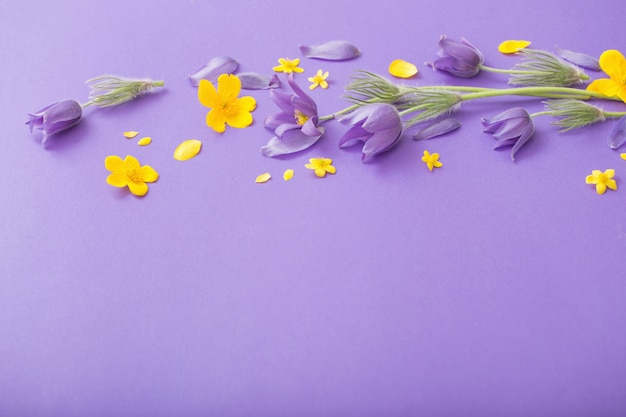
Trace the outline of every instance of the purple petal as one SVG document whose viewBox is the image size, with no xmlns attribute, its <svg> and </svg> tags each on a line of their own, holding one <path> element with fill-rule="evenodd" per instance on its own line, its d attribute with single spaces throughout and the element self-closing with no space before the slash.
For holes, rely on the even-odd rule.
<svg viewBox="0 0 626 417">
<path fill-rule="evenodd" d="M 388 129 L 398 125 L 401 123 L 400 117 L 395 109 L 392 105 L 384 103 L 376 103 L 364 105 L 346 115 L 340 116 L 336 120 L 343 124 L 351 124 L 361 122 L 363 128 L 370 132 L 374 132 L 380 130 Z"/>
<path fill-rule="evenodd" d="M 233 74 L 237 69 L 239 65 L 237 61 L 229 57 L 214 57 L 207 64 L 195 72 L 195 73 L 188 76 L 193 86 L 197 87 L 201 79 L 205 79 L 213 83 L 215 83 L 220 74 Z"/>
<path fill-rule="evenodd" d="M 365 142 L 372 134 L 361 127 L 361 124 L 356 124 L 347 131 L 338 142 L 338 147 L 343 148 L 352 146 L 360 142 Z"/>
<path fill-rule="evenodd" d="M 324 130 L 323 126 L 317 126 L 319 120 L 318 116 L 314 116 L 310 118 L 303 124 L 301 129 L 302 133 L 308 136 L 315 136 L 323 134 Z"/>
<path fill-rule="evenodd" d="M 293 130 L 286 132 L 284 136 L 280 138 L 275 136 L 269 140 L 267 144 L 261 147 L 261 153 L 265 156 L 272 157 L 294 153 L 304 150 L 314 145 L 321 137 L 323 135 L 323 128 L 320 128 L 322 133 L 316 136 L 308 136 L 302 133 L 300 129 Z"/>
<path fill-rule="evenodd" d="M 293 95 L 273 90 L 269 91 L 270 98 L 284 113 L 288 114 L 292 117 L 294 116 L 295 108 L 292 103 L 292 99 Z"/>
<path fill-rule="evenodd" d="M 304 57 L 309 58 L 314 58 L 326 60 L 348 60 L 359 56 L 360 52 L 357 47 L 347 41 L 339 40 L 331 41 L 321 44 L 309 46 L 301 45 L 299 48 Z"/>
<path fill-rule="evenodd" d="M 480 71 L 480 67 L 463 63 L 454 58 L 450 56 L 447 56 L 436 59 L 433 63 L 425 63 L 430 66 L 436 71 L 438 70 L 447 72 L 458 77 L 469 78 L 474 76 Z"/>
<path fill-rule="evenodd" d="M 457 129 L 461 126 L 460 122 L 457 120 L 452 118 L 448 118 L 432 124 L 424 128 L 414 135 L 413 138 L 415 140 L 423 140 L 428 139 L 446 134 Z"/>
<path fill-rule="evenodd" d="M 474 66 L 482 65 L 483 58 L 481 53 L 472 45 L 462 37 L 461 42 L 442 36 L 439 42 L 440 47 L 444 53 L 458 60 Z"/>
<path fill-rule="evenodd" d="M 613 128 L 608 137 L 607 143 L 610 148 L 616 150 L 626 142 L 626 116 L 620 118 Z"/>
<path fill-rule="evenodd" d="M 591 70 L 600 71 L 601 69 L 599 64 L 599 60 L 591 56 L 584 54 L 567 50 L 561 49 L 555 46 L 555 50 L 558 55 L 562 58 L 574 64 Z"/>
<path fill-rule="evenodd" d="M 249 73 L 241 73 L 237 75 L 241 82 L 241 88 L 244 89 L 251 90 L 272 89 L 280 87 L 280 82 L 276 74 L 270 76 L 254 73 L 247 72 Z"/>
<path fill-rule="evenodd" d="M 304 92 L 296 82 L 295 82 L 292 74 L 289 74 L 287 78 L 288 82 L 290 86 L 297 96 L 292 96 L 291 101 L 292 105 L 301 112 L 308 117 L 312 117 L 317 115 L 317 106 L 314 100 Z"/>
<path fill-rule="evenodd" d="M 496 115 L 491 118 L 483 118 L 481 119 L 483 126 L 487 127 L 494 124 L 511 119 L 518 118 L 528 118 L 528 112 L 522 108 L 518 107 L 516 108 L 512 108 L 500 113 Z"/>
<path fill-rule="evenodd" d="M 272 130 L 276 129 L 279 125 L 289 123 L 294 123 L 294 116 L 283 112 L 279 113 L 271 114 L 266 117 L 264 123 L 264 127 Z"/>
<path fill-rule="evenodd" d="M 365 161 L 372 156 L 382 153 L 388 150 L 398 143 L 401 136 L 402 130 L 400 125 L 395 128 L 379 131 L 375 133 L 366 141 L 362 151 L 362 161 Z"/>
<path fill-rule="evenodd" d="M 519 149 L 529 141 L 532 136 L 534 132 L 534 126 L 532 122 L 532 120 L 528 128 L 522 135 L 515 143 L 511 151 L 511 158 L 514 162 L 515 158 L 515 155 Z"/>
</svg>

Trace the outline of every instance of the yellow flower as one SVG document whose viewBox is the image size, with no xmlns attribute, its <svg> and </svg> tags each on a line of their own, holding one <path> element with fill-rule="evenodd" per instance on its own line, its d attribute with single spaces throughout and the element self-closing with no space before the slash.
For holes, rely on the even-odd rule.
<svg viewBox="0 0 626 417">
<path fill-rule="evenodd" d="M 332 165 L 332 159 L 328 158 L 312 158 L 308 160 L 310 163 L 305 165 L 306 168 L 314 170 L 316 175 L 319 177 L 325 177 L 326 173 L 335 174 L 337 169 Z"/>
<path fill-rule="evenodd" d="M 324 89 L 328 88 L 328 83 L 325 79 L 329 76 L 329 72 L 327 71 L 323 73 L 321 69 L 319 69 L 314 77 L 308 77 L 308 81 L 312 83 L 309 87 L 310 90 L 312 90 L 319 86 Z"/>
<path fill-rule="evenodd" d="M 617 190 L 617 186 L 616 182 L 613 178 L 616 172 L 612 169 L 608 169 L 603 172 L 599 170 L 592 170 L 592 174 L 586 177 L 586 184 L 595 184 L 597 193 L 602 195 L 608 187 L 613 190 Z"/>
<path fill-rule="evenodd" d="M 278 61 L 281 64 L 272 68 L 275 72 L 292 73 L 300 73 L 305 72 L 303 68 L 298 67 L 300 60 L 299 58 L 291 60 L 287 58 L 279 58 Z"/>
<path fill-rule="evenodd" d="M 512 54 L 517 52 L 520 50 L 525 48 L 531 44 L 531 41 L 519 40 L 507 40 L 498 45 L 498 51 L 504 54 Z"/>
<path fill-rule="evenodd" d="M 587 86 L 587 90 L 600 93 L 608 97 L 616 96 L 626 102 L 626 59 L 622 53 L 616 50 L 607 50 L 601 54 L 599 61 L 600 67 L 610 78 L 604 78 L 595 80 Z"/>
<path fill-rule="evenodd" d="M 160 175 L 149 165 L 141 166 L 139 162 L 134 156 L 127 155 L 123 161 L 119 156 L 113 155 L 105 157 L 105 167 L 112 173 L 106 178 L 107 183 L 113 186 L 122 188 L 128 186 L 130 192 L 138 196 L 144 196 L 148 191 L 148 186 L 146 183 L 156 182 Z"/>
<path fill-rule="evenodd" d="M 211 109 L 206 116 L 206 124 L 215 131 L 221 133 L 225 131 L 226 124 L 232 127 L 239 128 L 244 128 L 248 126 L 253 122 L 253 118 L 250 113 L 256 108 L 256 102 L 254 98 L 249 96 L 238 98 L 241 88 L 241 83 L 238 77 L 232 74 L 221 74 L 218 79 L 218 86 L 216 90 L 212 83 L 206 80 L 200 80 L 198 91 L 198 97 L 201 104 Z"/>
<path fill-rule="evenodd" d="M 429 170 L 432 171 L 434 167 L 438 168 L 442 166 L 444 165 L 437 159 L 441 156 L 437 153 L 430 154 L 428 150 L 424 150 L 422 161 L 427 164 Z"/>
</svg>

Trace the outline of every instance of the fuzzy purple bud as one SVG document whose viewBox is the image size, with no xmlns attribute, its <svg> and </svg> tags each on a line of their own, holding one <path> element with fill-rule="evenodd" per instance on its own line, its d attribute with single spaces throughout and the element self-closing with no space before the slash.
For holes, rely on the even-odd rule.
<svg viewBox="0 0 626 417">
<path fill-rule="evenodd" d="M 433 63 L 426 63 L 435 70 L 440 70 L 448 72 L 456 76 L 466 78 L 475 76 L 479 72 L 484 59 L 482 53 L 465 39 L 461 38 L 461 42 L 442 36 L 439 41 L 439 45 L 441 49 L 440 54 L 441 58 L 436 59 Z"/>
<path fill-rule="evenodd" d="M 497 142 L 494 149 L 496 149 L 507 146 L 512 146 L 511 155 L 511 159 L 514 160 L 515 155 L 522 146 L 529 141 L 534 131 L 534 124 L 528 112 L 522 108 L 512 108 L 496 115 L 491 118 L 482 118 L 481 120 L 484 127 L 483 132 L 492 133 Z"/>
<path fill-rule="evenodd" d="M 339 141 L 339 147 L 344 148 L 361 142 L 365 143 L 362 149 L 362 161 L 364 162 L 374 156 L 384 152 L 390 149 L 397 144 L 401 137 L 402 131 L 402 120 L 395 107 L 389 104 L 383 103 L 376 103 L 361 106 L 349 114 L 336 118 L 340 123 L 351 125 L 351 127 Z"/>
<path fill-rule="evenodd" d="M 31 134 L 35 128 L 43 132 L 42 141 L 42 145 L 44 145 L 48 137 L 54 134 L 73 126 L 79 122 L 82 116 L 82 108 L 80 104 L 73 100 L 63 100 L 49 105 L 34 113 L 28 113 L 29 119 L 26 123 L 29 127 Z"/>
</svg>

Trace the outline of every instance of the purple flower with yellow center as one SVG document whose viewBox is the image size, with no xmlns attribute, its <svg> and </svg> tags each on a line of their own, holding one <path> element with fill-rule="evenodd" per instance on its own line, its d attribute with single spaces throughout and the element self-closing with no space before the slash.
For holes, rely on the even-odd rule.
<svg viewBox="0 0 626 417">
<path fill-rule="evenodd" d="M 307 149 L 316 143 L 324 133 L 324 128 L 319 125 L 319 117 L 316 103 L 295 82 L 290 74 L 287 79 L 289 85 L 295 94 L 288 94 L 272 90 L 270 92 L 270 97 L 281 110 L 279 113 L 271 114 L 265 119 L 264 126 L 274 130 L 275 135 L 261 149 L 262 155 L 271 157 L 293 153 Z"/>
<path fill-rule="evenodd" d="M 475 76 L 479 72 L 484 60 L 482 53 L 465 39 L 463 38 L 459 41 L 449 39 L 445 36 L 442 36 L 439 41 L 439 45 L 441 49 L 440 53 L 440 57 L 433 62 L 428 64 L 435 70 L 440 70 L 448 72 L 456 76 L 466 78 Z"/>
<path fill-rule="evenodd" d="M 361 106 L 347 115 L 336 118 L 340 123 L 352 125 L 351 127 L 339 141 L 339 147 L 344 148 L 362 142 L 364 143 L 362 150 L 362 162 L 366 161 L 372 157 L 388 150 L 398 143 L 401 137 L 402 131 L 402 121 L 398 112 L 394 106 L 384 103 L 375 103 Z"/>
<path fill-rule="evenodd" d="M 73 100 L 64 100 L 50 104 L 34 113 L 28 113 L 29 119 L 26 123 L 29 127 L 31 134 L 35 128 L 43 132 L 42 141 L 42 145 L 44 145 L 48 137 L 52 135 L 75 125 L 79 122 L 82 116 L 82 108 L 80 104 Z"/>
<path fill-rule="evenodd" d="M 492 133 L 497 142 L 494 150 L 506 146 L 512 146 L 511 155 L 511 159 L 514 160 L 514 156 L 521 147 L 529 141 L 534 131 L 534 124 L 528 112 L 522 108 L 512 108 L 496 115 L 491 118 L 482 118 L 481 120 L 484 127 L 483 132 Z"/>
</svg>

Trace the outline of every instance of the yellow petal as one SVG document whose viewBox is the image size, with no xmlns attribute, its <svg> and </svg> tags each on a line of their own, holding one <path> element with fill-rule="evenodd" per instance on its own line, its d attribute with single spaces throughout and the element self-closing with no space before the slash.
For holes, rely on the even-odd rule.
<svg viewBox="0 0 626 417">
<path fill-rule="evenodd" d="M 126 186 L 128 182 L 128 178 L 125 173 L 118 172 L 114 172 L 107 177 L 106 182 L 110 185 L 117 187 L 124 187 Z"/>
<path fill-rule="evenodd" d="M 593 184 L 597 183 L 597 179 L 596 178 L 594 175 L 587 175 L 585 180 L 586 182 L 586 184 Z"/>
<path fill-rule="evenodd" d="M 133 170 L 138 169 L 140 168 L 140 164 L 138 160 L 134 157 L 130 155 L 127 155 L 124 160 L 124 164 L 126 169 Z"/>
<path fill-rule="evenodd" d="M 288 181 L 292 179 L 294 175 L 294 170 L 292 169 L 288 169 L 283 173 L 283 177 L 285 181 Z"/>
<path fill-rule="evenodd" d="M 609 179 L 606 184 L 608 188 L 609 188 L 613 190 L 617 190 L 617 184 L 615 180 L 613 179 Z"/>
<path fill-rule="evenodd" d="M 218 84 L 217 91 L 218 95 L 223 99 L 228 101 L 236 99 L 240 92 L 241 88 L 241 81 L 236 75 L 232 74 L 221 74 L 218 78 Z"/>
<path fill-rule="evenodd" d="M 138 196 L 144 196 L 148 191 L 148 185 L 144 182 L 139 182 L 129 181 L 128 183 L 128 187 L 131 193 Z"/>
<path fill-rule="evenodd" d="M 504 54 L 512 54 L 517 52 L 520 50 L 525 48 L 531 44 L 531 41 L 519 40 L 507 40 L 503 42 L 498 46 L 498 51 Z"/>
<path fill-rule="evenodd" d="M 626 60 L 623 54 L 616 50 L 607 50 L 602 53 L 599 59 L 600 66 L 604 72 L 612 78 L 616 78 L 623 83 L 623 80 L 626 75 Z"/>
<path fill-rule="evenodd" d="M 626 160 L 626 153 L 621 153 L 620 156 L 622 159 Z"/>
<path fill-rule="evenodd" d="M 152 143 L 152 141 L 151 137 L 144 137 L 138 141 L 138 145 L 141 146 L 146 146 Z"/>
<path fill-rule="evenodd" d="M 201 104 L 206 107 L 213 108 L 217 107 L 220 105 L 218 96 L 217 91 L 211 82 L 207 81 L 209 80 L 201 79 L 198 88 L 198 98 Z"/>
<path fill-rule="evenodd" d="M 588 91 L 596 92 L 604 95 L 608 97 L 611 97 L 619 95 L 620 91 L 624 86 L 619 84 L 612 79 L 603 78 L 601 79 L 596 79 L 586 87 Z"/>
<path fill-rule="evenodd" d="M 245 97 L 238 98 L 236 101 L 236 105 L 241 109 L 250 112 L 254 111 L 256 107 L 256 101 L 253 97 L 249 96 L 243 96 Z"/>
<path fill-rule="evenodd" d="M 178 145 L 174 152 L 174 159 L 182 161 L 188 160 L 196 156 L 200 151 L 202 143 L 201 141 L 193 139 L 184 141 Z"/>
<path fill-rule="evenodd" d="M 110 171 L 113 172 L 117 172 L 124 171 L 124 162 L 119 156 L 115 155 L 110 155 L 112 156 L 107 156 L 105 159 L 105 168 Z"/>
<path fill-rule="evenodd" d="M 226 117 L 226 123 L 230 126 L 236 128 L 245 128 L 251 125 L 253 121 L 253 118 L 250 112 L 239 109 L 235 114 Z"/>
<path fill-rule="evenodd" d="M 396 77 L 401 78 L 409 78 L 413 76 L 418 73 L 417 67 L 413 64 L 408 62 L 401 59 L 397 59 L 392 61 L 390 65 L 388 70 L 390 74 Z"/>
<path fill-rule="evenodd" d="M 335 167 L 331 165 L 330 165 L 325 168 L 325 169 L 328 173 L 333 174 L 337 173 L 336 172 L 336 167 Z"/>
<path fill-rule="evenodd" d="M 270 173 L 264 173 L 259 175 L 258 175 L 255 180 L 256 183 L 264 183 L 270 180 L 271 178 L 271 177 Z"/>
<path fill-rule="evenodd" d="M 148 165 L 143 165 L 139 170 L 141 179 L 145 182 L 151 183 L 157 181 L 159 177 L 159 175 L 155 169 Z"/>
<path fill-rule="evenodd" d="M 130 139 L 135 137 L 140 133 L 136 131 L 126 131 L 122 134 L 125 135 L 123 136 Z"/>
<path fill-rule="evenodd" d="M 597 193 L 601 195 L 605 193 L 607 186 L 604 182 L 598 182 L 596 185 L 596 189 Z"/>
<path fill-rule="evenodd" d="M 216 132 L 221 133 L 225 131 L 225 127 L 226 119 L 224 114 L 223 109 L 217 108 L 213 108 L 207 113 L 206 120 L 206 124 L 210 127 Z"/>
</svg>

